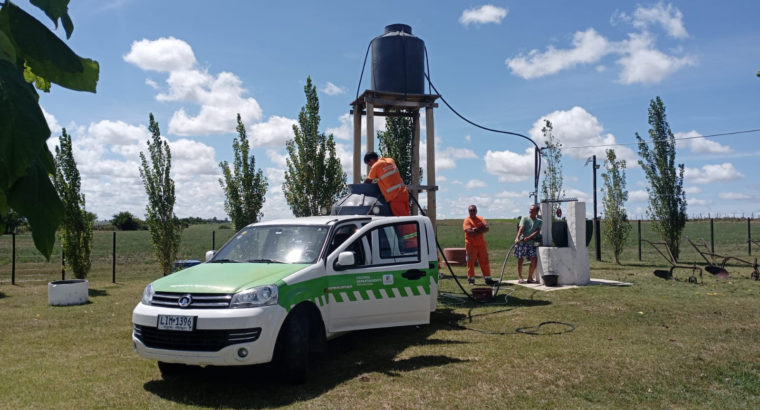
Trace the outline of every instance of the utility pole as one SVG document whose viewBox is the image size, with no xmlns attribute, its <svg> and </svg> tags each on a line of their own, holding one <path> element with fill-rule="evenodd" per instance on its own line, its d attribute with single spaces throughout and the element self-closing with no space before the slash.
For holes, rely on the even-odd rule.
<svg viewBox="0 0 760 410">
<path fill-rule="evenodd" d="M 601 249 L 600 226 L 600 222 L 598 218 L 597 209 L 597 183 L 596 170 L 600 167 L 596 161 L 596 155 L 592 155 L 592 157 L 587 159 L 584 165 L 588 164 L 590 159 L 592 163 L 593 179 L 593 199 L 594 217 L 593 222 L 594 228 L 595 246 L 596 260 L 601 262 Z"/>
</svg>

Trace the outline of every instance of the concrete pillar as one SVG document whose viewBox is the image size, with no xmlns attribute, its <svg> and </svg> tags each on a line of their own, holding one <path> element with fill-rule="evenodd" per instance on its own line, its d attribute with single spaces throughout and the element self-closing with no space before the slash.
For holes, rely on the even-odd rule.
<svg viewBox="0 0 760 410">
<path fill-rule="evenodd" d="M 362 183 L 361 176 L 362 154 L 361 151 L 361 127 L 362 109 L 357 103 L 354 107 L 354 115 L 353 122 L 354 120 L 353 149 L 353 184 Z"/>
<path fill-rule="evenodd" d="M 367 102 L 366 105 L 366 118 L 367 116 L 366 125 L 366 133 L 367 131 L 366 140 L 366 152 L 370 152 L 375 151 L 374 142 L 374 104 Z M 366 168 L 366 174 L 369 174 L 370 167 L 368 165 Z"/>
<path fill-rule="evenodd" d="M 434 120 L 433 107 L 426 107 L 426 119 L 427 169 L 427 184 L 429 188 L 427 191 L 427 214 L 433 224 L 434 230 L 437 226 L 436 203 L 436 192 L 434 188 L 436 184 L 435 163 L 435 143 L 434 139 L 435 135 L 434 128 Z"/>
</svg>

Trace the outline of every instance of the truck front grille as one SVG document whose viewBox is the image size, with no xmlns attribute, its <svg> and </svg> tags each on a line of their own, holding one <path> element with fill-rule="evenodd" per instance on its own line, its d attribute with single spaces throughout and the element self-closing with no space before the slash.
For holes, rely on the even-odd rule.
<svg viewBox="0 0 760 410">
<path fill-rule="evenodd" d="M 155 327 L 144 326 L 135 324 L 133 328 L 136 338 L 142 342 L 146 347 L 162 349 L 186 351 L 218 351 L 225 347 L 236 344 L 256 341 L 259 337 L 261 333 L 261 328 L 238 329 L 226 330 L 194 330 L 190 332 L 182 331 L 159 330 Z"/>
<path fill-rule="evenodd" d="M 150 305 L 170 308 L 199 309 L 228 308 L 233 295 L 225 294 L 193 294 L 183 293 L 155 292 Z M 179 304 L 180 299 L 185 296 L 189 296 L 191 301 L 189 305 L 182 307 Z"/>
</svg>

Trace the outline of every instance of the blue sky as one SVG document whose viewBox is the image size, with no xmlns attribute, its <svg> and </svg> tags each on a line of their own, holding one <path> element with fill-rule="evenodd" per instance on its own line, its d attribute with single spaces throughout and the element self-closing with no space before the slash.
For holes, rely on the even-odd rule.
<svg viewBox="0 0 760 410">
<path fill-rule="evenodd" d="M 334 134 L 344 170 L 351 176 L 352 129 L 348 104 L 371 83 L 366 71 L 362 84 L 358 82 L 367 45 L 389 24 L 406 23 L 427 45 L 432 83 L 456 110 L 483 126 L 525 134 L 540 142 L 543 119 L 551 119 L 563 148 L 564 187 L 566 195 L 587 201 L 587 211 L 592 214 L 592 169 L 583 162 L 595 153 L 600 161 L 609 147 L 628 162 L 629 217 L 643 217 L 648 201 L 644 176 L 637 164 L 636 132 L 646 137 L 649 100 L 660 95 L 666 107 L 669 124 L 678 138 L 760 129 L 760 57 L 759 3 L 755 1 L 683 1 L 665 2 L 591 1 L 475 2 L 445 1 L 386 1 L 379 3 L 348 1 L 119 1 L 73 0 L 69 6 L 75 29 L 69 44 L 79 55 L 98 60 L 101 68 L 97 94 L 77 93 L 56 86 L 39 100 L 54 134 L 48 145 L 55 145 L 62 126 L 72 135 L 88 209 L 104 220 L 123 210 L 143 217 L 146 198 L 139 176 L 139 154 L 148 138 L 148 113 L 153 113 L 172 149 L 178 216 L 225 217 L 218 162 L 231 159 L 236 113 L 241 113 L 252 143 L 257 165 L 267 176 L 271 187 L 263 210 L 265 220 L 291 215 L 281 191 L 286 152 L 283 146 L 305 101 L 303 86 L 310 75 L 320 98 L 321 130 Z M 475 203 L 485 218 L 515 217 L 526 213 L 532 188 L 533 146 L 523 139 L 485 132 L 465 123 L 442 104 L 435 111 L 438 218 L 464 218 L 468 204 Z M 748 216 L 760 214 L 759 132 L 679 140 L 676 161 L 685 165 L 688 214 L 695 216 L 734 214 Z M 50 26 L 49 20 L 24 1 L 19 4 Z"/>
</svg>

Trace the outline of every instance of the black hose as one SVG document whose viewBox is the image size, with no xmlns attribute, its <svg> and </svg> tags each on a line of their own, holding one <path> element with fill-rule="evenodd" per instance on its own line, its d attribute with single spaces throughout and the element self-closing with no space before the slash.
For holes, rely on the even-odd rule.
<svg viewBox="0 0 760 410">
<path fill-rule="evenodd" d="M 476 303 L 481 304 L 490 304 L 487 301 L 474 298 L 471 293 L 466 290 L 460 282 L 456 275 L 454 274 L 453 270 L 446 257 L 441 246 L 436 237 L 435 239 L 437 248 L 444 260 L 444 261 L 448 268 L 451 275 L 454 279 L 457 284 L 464 294 L 471 300 Z M 419 210 L 423 216 L 427 216 L 423 209 L 417 200 L 412 194 L 410 197 L 416 205 Z M 499 283 L 497 286 L 501 285 Z M 505 300 L 506 303 L 506 297 Z"/>
<path fill-rule="evenodd" d="M 556 321 L 545 321 L 534 327 L 522 327 L 514 329 L 518 333 L 533 335 L 553 335 L 567 333 L 574 331 L 576 329 L 574 325 L 570 323 L 566 322 Z M 563 325 L 569 328 L 567 330 L 552 332 L 544 333 L 540 333 L 539 331 L 541 327 L 548 324 L 552 324 Z"/>
</svg>

